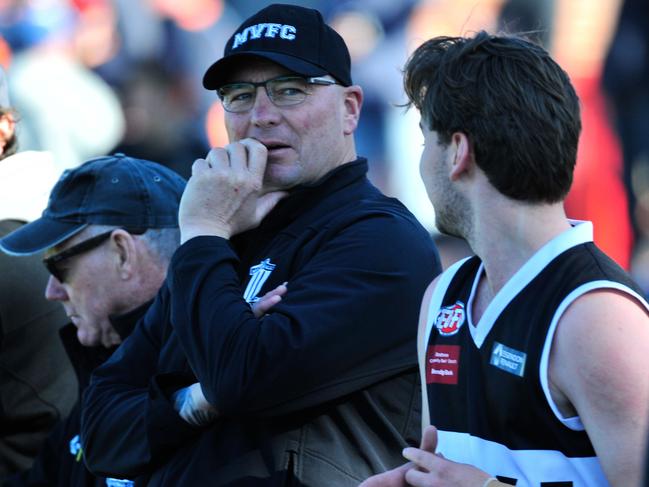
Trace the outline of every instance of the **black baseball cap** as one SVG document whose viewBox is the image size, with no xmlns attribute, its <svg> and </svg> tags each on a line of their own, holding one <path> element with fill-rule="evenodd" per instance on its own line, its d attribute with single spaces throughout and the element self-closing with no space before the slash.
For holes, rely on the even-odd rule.
<svg viewBox="0 0 649 487">
<path fill-rule="evenodd" d="M 203 77 L 203 86 L 207 89 L 216 90 L 225 83 L 233 61 L 246 56 L 256 56 L 270 60 L 298 74 L 311 77 L 329 74 L 344 86 L 352 85 L 350 56 L 345 42 L 339 34 L 324 22 L 322 15 L 316 10 L 288 4 L 272 4 L 245 20 L 228 41 L 222 58 L 210 66 Z"/>
<path fill-rule="evenodd" d="M 27 255 L 37 253 L 63 242 L 91 224 L 116 226 L 138 229 L 171 228 L 178 226 L 178 207 L 186 182 L 182 177 L 170 169 L 154 162 L 128 157 L 122 153 L 92 159 L 73 169 L 65 171 L 50 193 L 48 204 L 41 217 L 17 229 L 0 240 L 0 250 L 12 255 Z"/>
</svg>

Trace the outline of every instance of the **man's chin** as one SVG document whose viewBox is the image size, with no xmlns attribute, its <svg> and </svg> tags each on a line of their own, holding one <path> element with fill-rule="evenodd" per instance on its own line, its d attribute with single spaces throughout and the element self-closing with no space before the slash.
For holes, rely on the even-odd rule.
<svg viewBox="0 0 649 487">
<path fill-rule="evenodd" d="M 458 231 L 453 227 L 449 225 L 444 223 L 437 220 L 435 225 L 437 229 L 441 234 L 452 237 L 459 238 L 464 238 L 464 236 Z"/>
<path fill-rule="evenodd" d="M 264 189 L 266 192 L 283 190 L 287 190 L 296 185 L 294 175 L 291 170 L 287 165 L 280 163 L 269 162 L 266 168 L 264 179 Z"/>
</svg>

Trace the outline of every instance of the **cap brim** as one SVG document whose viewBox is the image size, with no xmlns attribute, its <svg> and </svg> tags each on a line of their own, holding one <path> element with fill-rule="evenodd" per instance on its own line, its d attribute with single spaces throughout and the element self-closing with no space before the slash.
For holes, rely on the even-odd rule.
<svg viewBox="0 0 649 487">
<path fill-rule="evenodd" d="M 41 252 L 60 243 L 76 234 L 88 225 L 87 223 L 72 223 L 62 222 L 44 217 L 42 217 L 34 221 L 26 224 L 0 239 L 0 249 L 10 255 L 29 255 Z"/>
<path fill-rule="evenodd" d="M 232 62 L 240 60 L 245 57 L 258 57 L 270 60 L 278 64 L 295 73 L 307 76 L 320 76 L 328 74 L 326 70 L 320 67 L 296 57 L 274 52 L 258 51 L 247 51 L 239 53 L 232 54 L 219 60 L 210 66 L 203 77 L 203 85 L 206 89 L 213 90 L 217 89 L 228 81 L 228 77 L 231 73 L 228 68 Z"/>
</svg>

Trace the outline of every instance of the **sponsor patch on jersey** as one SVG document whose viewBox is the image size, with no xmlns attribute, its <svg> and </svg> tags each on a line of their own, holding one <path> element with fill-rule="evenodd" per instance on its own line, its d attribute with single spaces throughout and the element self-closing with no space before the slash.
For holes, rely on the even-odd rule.
<svg viewBox="0 0 649 487">
<path fill-rule="evenodd" d="M 432 345 L 428 347 L 426 358 L 426 384 L 436 383 L 456 385 L 458 382 L 459 362 L 460 356 L 460 345 Z"/>
<path fill-rule="evenodd" d="M 443 307 L 439 311 L 435 321 L 435 326 L 441 336 L 451 336 L 457 334 L 464 323 L 466 318 L 465 307 L 464 303 L 457 301 L 454 305 Z"/>
<path fill-rule="evenodd" d="M 526 360 L 526 353 L 514 349 L 506 346 L 498 342 L 494 342 L 492 349 L 490 360 L 490 364 L 504 371 L 519 376 L 523 378 Z"/>
</svg>

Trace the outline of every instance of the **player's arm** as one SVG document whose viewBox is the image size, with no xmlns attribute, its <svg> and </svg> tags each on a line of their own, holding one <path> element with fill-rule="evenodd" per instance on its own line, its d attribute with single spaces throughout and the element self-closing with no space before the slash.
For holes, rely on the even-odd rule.
<svg viewBox="0 0 649 487">
<path fill-rule="evenodd" d="M 585 294 L 572 303 L 561 318 L 553 343 L 550 357 L 549 376 L 553 396 L 563 414 L 569 418 L 572 408 L 579 415 L 609 481 L 615 487 L 639 487 L 641 480 L 647 431 L 649 423 L 649 317 L 646 310 L 631 296 L 614 290 L 600 290 Z"/>
</svg>

